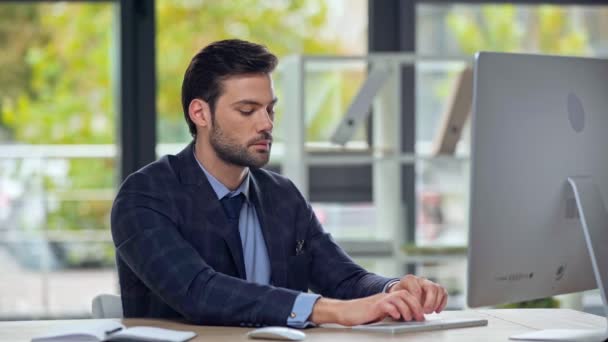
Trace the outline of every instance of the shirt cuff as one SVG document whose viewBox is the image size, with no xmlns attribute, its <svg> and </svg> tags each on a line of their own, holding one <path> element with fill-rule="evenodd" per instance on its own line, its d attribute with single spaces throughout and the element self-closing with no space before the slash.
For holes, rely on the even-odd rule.
<svg viewBox="0 0 608 342">
<path fill-rule="evenodd" d="M 290 315 L 287 319 L 287 325 L 291 327 L 298 328 L 305 328 L 310 326 L 314 326 L 314 323 L 307 321 L 312 313 L 313 307 L 316 302 L 321 296 L 317 294 L 302 293 L 297 296 L 292 308 L 292 311 Z"/>
<path fill-rule="evenodd" d="M 384 287 L 382 292 L 387 293 L 389 291 L 390 287 L 397 283 L 399 283 L 400 280 L 398 279 L 393 279 L 386 283 Z"/>
</svg>

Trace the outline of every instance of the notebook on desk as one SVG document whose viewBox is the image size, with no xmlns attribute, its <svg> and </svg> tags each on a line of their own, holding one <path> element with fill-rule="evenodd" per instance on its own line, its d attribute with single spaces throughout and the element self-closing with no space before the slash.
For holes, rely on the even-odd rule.
<svg viewBox="0 0 608 342">
<path fill-rule="evenodd" d="M 417 321 L 410 321 L 406 322 L 402 321 L 396 321 L 389 318 L 379 322 L 350 327 L 355 330 L 394 334 L 440 330 L 471 327 L 481 326 L 485 326 L 489 323 L 486 319 L 468 318 L 464 318 L 460 319 L 456 318 L 451 318 L 447 319 L 436 316 L 432 316 L 426 320 L 421 322 Z M 348 328 L 335 324 L 326 324 L 321 327 L 336 328 Z"/>
<path fill-rule="evenodd" d="M 93 342 L 106 341 L 123 341 L 158 342 L 162 341 L 167 342 L 182 342 L 187 341 L 196 336 L 195 332 L 174 330 L 152 327 L 133 327 L 127 328 L 121 324 L 115 321 L 99 321 L 97 322 L 75 322 L 55 330 L 49 332 L 41 336 L 34 337 L 31 341 L 35 342 L 74 341 L 85 342 L 89 341 Z"/>
</svg>

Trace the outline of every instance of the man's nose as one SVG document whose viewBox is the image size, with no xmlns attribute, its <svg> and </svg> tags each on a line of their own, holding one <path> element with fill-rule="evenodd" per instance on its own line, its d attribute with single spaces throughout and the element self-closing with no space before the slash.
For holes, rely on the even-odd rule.
<svg viewBox="0 0 608 342">
<path fill-rule="evenodd" d="M 258 131 L 261 132 L 266 131 L 271 132 L 274 126 L 273 118 L 270 113 L 269 114 L 266 110 L 262 110 L 261 112 L 260 110 L 260 117 L 258 123 Z"/>
</svg>

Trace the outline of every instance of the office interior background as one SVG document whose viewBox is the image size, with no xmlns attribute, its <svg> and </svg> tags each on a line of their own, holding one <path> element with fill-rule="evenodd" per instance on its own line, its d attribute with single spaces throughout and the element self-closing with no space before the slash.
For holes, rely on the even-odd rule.
<svg viewBox="0 0 608 342">
<path fill-rule="evenodd" d="M 89 317 L 92 297 L 101 293 L 119 293 L 108 217 L 117 188 L 124 177 L 163 154 L 179 152 L 190 140 L 180 104 L 181 78 L 192 56 L 202 47 L 215 40 L 235 37 L 265 44 L 285 62 L 294 56 L 314 57 L 280 65 L 274 76 L 278 102 L 274 148 L 269 168 L 286 174 L 286 161 L 300 152 L 300 164 L 290 165 L 322 224 L 355 260 L 373 272 L 395 277 L 411 271 L 444 284 L 451 294 L 449 308 L 464 308 L 467 239 L 469 136 L 466 122 L 454 155 L 436 156 L 431 152 L 457 76 L 479 50 L 608 57 L 608 1 L 518 1 L 332 0 L 233 0 L 0 1 L 0 320 Z M 374 108 L 345 146 L 337 146 L 330 141 L 369 71 L 367 56 L 380 56 L 386 52 L 413 57 L 413 62 L 400 64 L 395 76 L 399 78 L 398 110 L 380 112 Z M 391 180 L 378 183 L 384 160 L 375 157 L 379 132 L 374 115 L 391 116 L 398 127 L 396 150 L 398 175 L 390 196 L 400 204 L 387 211 L 383 192 L 390 188 Z M 579 305 L 590 313 L 602 304 L 593 290 L 571 301 L 562 300 L 562 305 Z M 303 75 L 294 96 L 289 83 L 300 69 Z M 388 225 L 386 215 L 398 215 Z M 293 131 L 302 133 L 294 143 Z M 391 80 L 383 91 L 391 91 Z M 302 111 L 290 106 L 298 102 Z"/>
</svg>

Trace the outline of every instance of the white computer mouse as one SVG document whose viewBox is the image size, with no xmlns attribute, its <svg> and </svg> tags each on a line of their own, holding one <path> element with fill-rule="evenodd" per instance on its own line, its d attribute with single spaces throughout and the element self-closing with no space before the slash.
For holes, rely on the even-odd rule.
<svg viewBox="0 0 608 342">
<path fill-rule="evenodd" d="M 259 339 L 282 340 L 299 341 L 305 339 L 306 334 L 301 331 L 295 329 L 284 327 L 274 326 L 276 327 L 265 327 L 253 330 L 248 333 L 247 336 L 252 339 Z"/>
</svg>

